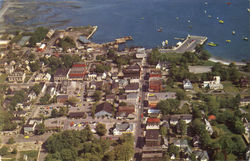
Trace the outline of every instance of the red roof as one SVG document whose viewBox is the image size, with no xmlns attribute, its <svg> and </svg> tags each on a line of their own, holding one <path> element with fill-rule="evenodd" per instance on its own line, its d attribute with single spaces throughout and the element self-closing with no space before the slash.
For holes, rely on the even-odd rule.
<svg viewBox="0 0 250 161">
<path fill-rule="evenodd" d="M 147 121 L 147 123 L 160 123 L 160 119 L 156 118 L 148 118 Z"/>
<path fill-rule="evenodd" d="M 86 64 L 75 64 L 71 67 L 86 67 Z"/>
<path fill-rule="evenodd" d="M 216 116 L 215 115 L 211 115 L 207 118 L 210 120 L 215 120 L 216 118 Z"/>
</svg>

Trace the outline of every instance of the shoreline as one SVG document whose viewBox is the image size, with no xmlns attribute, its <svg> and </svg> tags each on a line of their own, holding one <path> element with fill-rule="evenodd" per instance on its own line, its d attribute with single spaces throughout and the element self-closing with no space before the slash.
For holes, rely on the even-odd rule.
<svg viewBox="0 0 250 161">
<path fill-rule="evenodd" d="M 2 4 L 0 8 L 0 21 L 1 25 L 0 26 L 0 31 L 5 31 L 3 32 L 8 31 L 5 29 L 4 22 L 4 16 L 9 8 L 10 6 L 11 8 L 11 4 L 14 4 L 18 1 L 14 0 L 2 0 Z M 214 62 L 219 62 L 225 65 L 228 65 L 233 62 L 234 63 L 239 66 L 242 66 L 247 64 L 244 62 L 231 60 L 229 59 L 217 58 L 219 57 L 212 56 L 209 60 L 209 61 Z M 90 38 L 97 29 L 97 26 L 92 33 L 88 38 Z"/>
<path fill-rule="evenodd" d="M 245 62 L 241 62 L 237 61 L 227 60 L 219 58 L 217 58 L 213 56 L 210 58 L 209 57 L 209 61 L 213 62 L 218 63 L 218 62 L 224 65 L 229 65 L 231 63 L 235 63 L 235 65 L 240 66 L 244 66 L 247 64 Z"/>
</svg>

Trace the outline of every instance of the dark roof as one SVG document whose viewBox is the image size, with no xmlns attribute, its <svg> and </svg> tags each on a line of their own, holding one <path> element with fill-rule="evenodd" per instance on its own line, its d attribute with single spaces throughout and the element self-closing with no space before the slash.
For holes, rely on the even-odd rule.
<svg viewBox="0 0 250 161">
<path fill-rule="evenodd" d="M 119 95 L 119 99 L 122 100 L 123 100 L 127 99 L 127 95 Z"/>
<path fill-rule="evenodd" d="M 139 89 L 139 83 L 132 83 L 128 84 L 125 88 L 125 90 L 135 90 Z"/>
<path fill-rule="evenodd" d="M 147 130 L 146 133 L 146 139 L 158 139 L 159 137 L 159 130 Z"/>
<path fill-rule="evenodd" d="M 66 76 L 69 70 L 69 69 L 58 68 L 56 71 L 55 75 L 53 76 L 55 77 L 62 76 Z"/>
<path fill-rule="evenodd" d="M 71 112 L 67 115 L 71 118 L 76 118 L 83 117 L 84 116 L 84 112 Z"/>
<path fill-rule="evenodd" d="M 59 95 L 58 94 L 57 99 L 67 98 L 68 100 L 68 95 Z"/>
<path fill-rule="evenodd" d="M 108 94 L 110 95 L 106 95 L 106 99 L 115 99 L 115 95 L 113 94 Z"/>
<path fill-rule="evenodd" d="M 96 106 L 96 111 L 95 112 L 97 113 L 101 111 L 105 111 L 109 113 L 112 113 L 113 112 L 113 108 L 112 104 L 111 104 L 107 102 L 104 102 Z"/>
</svg>

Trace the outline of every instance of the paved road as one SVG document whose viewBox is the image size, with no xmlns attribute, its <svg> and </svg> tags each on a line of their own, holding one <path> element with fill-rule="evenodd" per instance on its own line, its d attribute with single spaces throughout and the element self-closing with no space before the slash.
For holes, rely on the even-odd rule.
<svg viewBox="0 0 250 161">
<path fill-rule="evenodd" d="M 172 52 L 179 53 L 190 52 L 194 51 L 196 46 L 199 44 L 203 44 L 207 39 L 206 37 L 198 36 L 190 36 L 186 38 L 186 39 L 179 47 L 171 49 L 160 49 L 159 51 L 163 53 L 174 53 Z"/>
</svg>

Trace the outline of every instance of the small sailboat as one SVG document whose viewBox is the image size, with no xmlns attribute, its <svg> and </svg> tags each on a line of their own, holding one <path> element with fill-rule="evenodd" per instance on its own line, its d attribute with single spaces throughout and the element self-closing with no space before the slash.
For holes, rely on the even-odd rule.
<svg viewBox="0 0 250 161">
<path fill-rule="evenodd" d="M 206 5 L 209 3 L 205 2 L 205 6 Z"/>
<path fill-rule="evenodd" d="M 209 43 L 206 44 L 213 47 L 217 46 L 218 45 L 213 42 L 209 42 Z"/>
<path fill-rule="evenodd" d="M 235 35 L 235 31 L 233 29 L 232 34 Z"/>
<path fill-rule="evenodd" d="M 226 40 L 227 43 L 230 43 L 232 41 L 230 40 Z"/>
<path fill-rule="evenodd" d="M 247 8 L 247 11 L 250 12 L 250 8 Z"/>
<path fill-rule="evenodd" d="M 163 30 L 161 26 L 157 31 L 158 32 L 163 32 L 161 31 Z"/>
<path fill-rule="evenodd" d="M 208 14 L 208 18 L 211 18 L 213 16 L 209 15 Z"/>
<path fill-rule="evenodd" d="M 188 23 L 191 23 L 190 19 L 189 21 L 188 19 Z"/>
<path fill-rule="evenodd" d="M 223 24 L 225 22 L 223 20 L 219 20 L 219 23 Z"/>
<path fill-rule="evenodd" d="M 219 17 L 215 18 L 218 20 L 219 20 Z"/>
<path fill-rule="evenodd" d="M 204 11 L 205 15 L 207 12 L 205 9 Z"/>
</svg>

